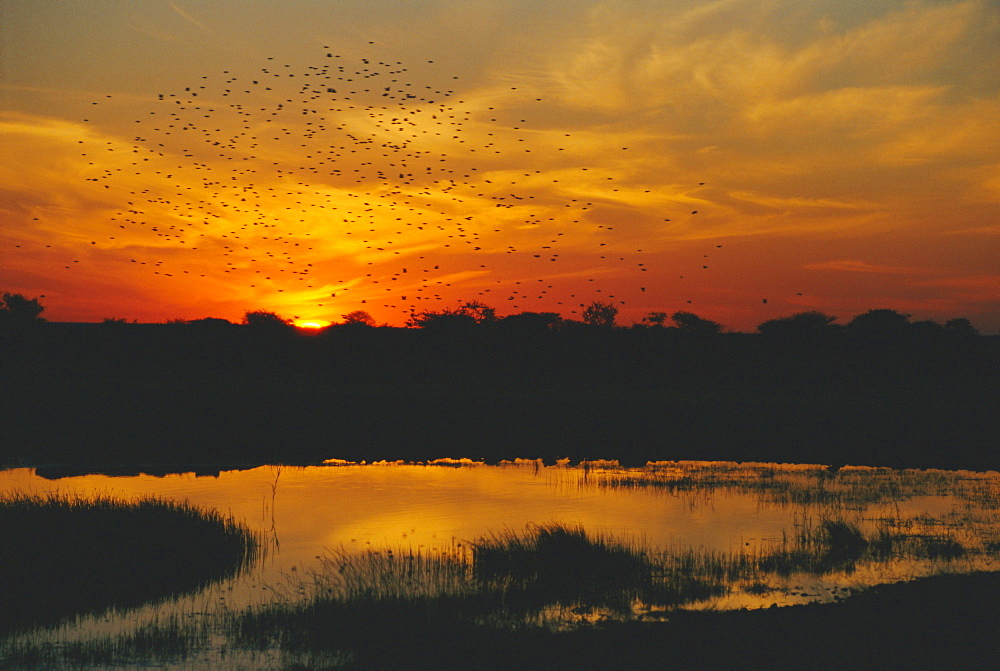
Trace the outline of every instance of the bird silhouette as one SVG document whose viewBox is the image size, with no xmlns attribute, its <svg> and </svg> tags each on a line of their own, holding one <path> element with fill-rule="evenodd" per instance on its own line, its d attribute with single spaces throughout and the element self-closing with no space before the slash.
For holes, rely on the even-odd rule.
<svg viewBox="0 0 1000 671">
<path fill-rule="evenodd" d="M 129 248 L 135 265 L 161 279 L 220 272 L 263 294 L 286 292 L 332 303 L 381 298 L 385 305 L 413 311 L 452 300 L 452 289 L 464 282 L 473 290 L 489 276 L 500 286 L 478 289 L 522 306 L 569 301 L 572 282 L 556 277 L 540 291 L 520 291 L 518 278 L 542 281 L 569 258 L 606 276 L 651 273 L 629 296 L 654 295 L 669 269 L 634 257 L 641 253 L 616 226 L 596 222 L 592 212 L 603 203 L 581 198 L 566 184 L 568 172 L 588 185 L 600 180 L 613 191 L 625 186 L 621 175 L 601 165 L 586 165 L 572 159 L 577 134 L 532 120 L 536 111 L 544 110 L 545 98 L 509 86 L 512 103 L 485 107 L 462 96 L 460 78 L 431 59 L 412 64 L 379 56 L 380 46 L 371 41 L 361 49 L 324 45 L 311 62 L 281 62 L 271 55 L 257 65 L 206 74 L 173 90 L 157 92 L 137 114 L 129 141 L 82 140 L 87 183 L 114 194 L 122 205 L 108 217 L 106 237 L 88 241 L 97 251 Z M 111 95 L 89 102 L 85 122 L 105 127 L 118 109 Z M 345 269 L 363 265 L 374 271 L 342 276 Z M 331 245 L 345 261 L 330 262 Z M 594 287 L 624 304 L 628 298 Z M 160 260 L 149 257 L 158 250 L 168 250 Z M 536 166 L 561 165 L 551 173 Z M 453 263 L 442 265 L 441 253 Z"/>
</svg>

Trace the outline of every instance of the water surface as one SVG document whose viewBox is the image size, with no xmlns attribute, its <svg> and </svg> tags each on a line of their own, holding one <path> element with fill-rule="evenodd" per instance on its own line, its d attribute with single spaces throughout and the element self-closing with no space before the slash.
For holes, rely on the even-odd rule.
<svg viewBox="0 0 1000 671">
<path fill-rule="evenodd" d="M 698 552 L 712 556 L 761 556 L 791 547 L 791 540 L 827 520 L 840 520 L 866 533 L 895 537 L 894 555 L 846 561 L 824 570 L 805 570 L 794 564 L 770 574 L 735 580 L 728 594 L 686 606 L 726 609 L 833 600 L 870 585 L 947 571 L 1000 569 L 1000 514 L 997 509 L 999 474 L 844 469 L 836 472 L 822 467 L 693 463 L 651 465 L 644 469 L 622 469 L 611 463 L 590 463 L 585 467 L 549 466 L 528 462 L 508 466 L 386 465 L 339 464 L 308 467 L 262 467 L 201 476 L 191 474 L 113 476 L 93 474 L 49 479 L 30 468 L 0 471 L 0 491 L 100 493 L 127 496 L 151 495 L 179 500 L 230 514 L 269 538 L 269 553 L 251 572 L 173 603 L 121 616 L 85 619 L 59 635 L 88 635 L 119 630 L 145 618 L 159 618 L 170 607 L 189 616 L 221 609 L 232 610 L 289 596 L 299 576 L 308 576 L 331 550 L 358 554 L 375 549 L 445 551 L 504 530 L 521 530 L 532 524 L 559 523 L 622 539 L 660 553 Z"/>
</svg>

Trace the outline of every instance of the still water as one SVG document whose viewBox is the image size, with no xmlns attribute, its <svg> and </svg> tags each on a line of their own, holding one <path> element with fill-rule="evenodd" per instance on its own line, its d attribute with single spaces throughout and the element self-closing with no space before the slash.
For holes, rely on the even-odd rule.
<svg viewBox="0 0 1000 671">
<path fill-rule="evenodd" d="M 998 474 L 843 469 L 839 472 L 812 466 L 667 463 L 626 470 L 606 461 L 573 467 L 529 462 L 505 465 L 364 465 L 335 463 L 311 467 L 263 467 L 198 476 L 192 473 L 117 477 L 93 474 L 54 478 L 30 468 L 0 471 L 0 492 L 107 494 L 127 497 L 149 495 L 181 501 L 227 514 L 268 538 L 268 553 L 251 572 L 156 609 L 175 608 L 188 613 L 224 608 L 230 611 L 274 599 L 293 580 L 318 569 L 329 551 L 361 553 L 375 549 L 448 551 L 492 534 L 524 530 L 528 525 L 558 523 L 625 540 L 659 553 L 695 552 L 713 556 L 766 555 L 785 549 L 790 557 L 795 538 L 822 526 L 822 520 L 838 519 L 872 539 L 883 538 L 893 552 L 807 571 L 801 561 L 734 586 L 728 593 L 686 607 L 722 609 L 833 600 L 871 585 L 946 571 L 1000 570 L 1000 478 Z M 79 631 L 111 631 L 123 626 L 120 616 L 81 619 Z M 143 614 L 128 615 L 132 624 Z"/>
<path fill-rule="evenodd" d="M 669 497 L 656 490 L 603 489 L 594 485 L 597 473 L 562 467 L 467 467 L 396 465 L 346 465 L 297 468 L 271 466 L 198 477 L 191 473 L 116 477 L 95 474 L 54 479 L 40 478 L 33 469 L 17 469 L 0 472 L 0 491 L 50 492 L 133 496 L 150 495 L 179 500 L 226 513 L 253 529 L 268 531 L 276 541 L 257 577 L 265 584 L 279 582 L 292 570 L 310 569 L 326 548 L 364 549 L 368 547 L 413 548 L 441 548 L 507 529 L 522 530 L 529 524 L 556 522 L 582 526 L 588 531 L 641 540 L 646 545 L 665 549 L 678 546 L 730 550 L 777 536 L 794 523 L 795 511 L 764 506 L 751 494 L 728 492 L 706 499 L 703 493 Z"/>
</svg>

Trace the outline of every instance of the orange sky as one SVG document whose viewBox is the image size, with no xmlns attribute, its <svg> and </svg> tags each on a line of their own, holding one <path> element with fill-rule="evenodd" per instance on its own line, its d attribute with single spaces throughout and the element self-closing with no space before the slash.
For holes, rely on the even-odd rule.
<svg viewBox="0 0 1000 671">
<path fill-rule="evenodd" d="M 964 315 L 987 333 L 1000 332 L 1000 154 L 1000 9 L 990 1 L 828 1 L 498 2 L 472 0 L 337 2 L 239 0 L 40 3 L 0 0 L 0 290 L 39 295 L 51 320 L 240 318 L 245 310 L 262 309 L 301 319 L 337 321 L 350 310 L 366 309 L 380 322 L 403 324 L 410 310 L 437 309 L 477 298 L 506 313 L 548 310 L 571 317 L 592 300 L 611 300 L 621 308 L 619 323 L 635 322 L 650 311 L 690 310 L 741 331 L 768 319 L 817 308 L 847 321 L 866 309 L 886 307 L 941 321 Z"/>
</svg>

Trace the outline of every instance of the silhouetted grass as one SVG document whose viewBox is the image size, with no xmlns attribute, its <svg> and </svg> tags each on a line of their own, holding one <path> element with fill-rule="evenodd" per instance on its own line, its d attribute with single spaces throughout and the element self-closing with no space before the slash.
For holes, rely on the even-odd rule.
<svg viewBox="0 0 1000 671">
<path fill-rule="evenodd" d="M 691 564 L 648 553 L 636 545 L 605 537 L 590 537 L 582 528 L 550 524 L 531 527 L 521 533 L 508 530 L 434 554 L 413 551 L 370 550 L 362 554 L 331 553 L 322 560 L 322 567 L 305 582 L 289 583 L 280 602 L 256 607 L 231 619 L 230 634 L 242 645 L 261 651 L 276 647 L 289 651 L 345 650 L 366 659 L 383 654 L 387 639 L 400 649 L 446 636 L 452 641 L 458 632 L 464 642 L 479 640 L 493 632 L 522 632 L 539 627 L 561 629 L 611 618 L 628 620 L 640 618 L 646 605 L 674 606 L 723 593 L 726 588 L 713 578 L 690 573 Z"/>
<path fill-rule="evenodd" d="M 874 530 L 865 533 L 855 522 L 838 517 L 821 517 L 815 520 L 804 518 L 793 537 L 784 539 L 778 548 L 760 554 L 755 557 L 755 573 L 785 576 L 798 572 L 821 576 L 836 572 L 852 573 L 861 565 L 889 564 L 902 561 L 925 561 L 943 571 L 949 570 L 950 563 L 963 558 L 981 558 L 998 555 L 998 549 L 992 541 L 972 533 L 969 537 L 960 539 L 957 528 L 940 528 L 940 522 L 934 519 L 929 526 L 924 518 L 887 518 L 879 520 Z"/>
<path fill-rule="evenodd" d="M 857 562 L 874 560 L 889 541 L 895 551 L 913 552 L 915 547 L 901 536 L 893 539 L 885 527 L 867 535 L 849 520 L 825 517 L 802 524 L 798 533 L 781 547 L 769 552 L 730 553 L 695 550 L 655 552 L 613 538 L 588 535 L 582 528 L 555 524 L 536 525 L 523 532 L 505 530 L 438 554 L 370 550 L 361 554 L 333 553 L 324 559 L 323 568 L 306 583 L 291 583 L 284 602 L 257 607 L 233 617 L 227 625 L 236 644 L 261 652 L 278 649 L 289 656 L 334 653 L 360 667 L 397 668 L 426 665 L 454 668 L 464 663 L 502 669 L 499 659 L 517 660 L 518 664 L 539 663 L 540 646 L 557 645 L 569 656 L 564 663 L 589 668 L 590 653 L 562 645 L 573 639 L 600 655 L 610 654 L 617 631 L 639 639 L 650 651 L 660 649 L 636 626 L 669 620 L 662 633 L 678 643 L 677 634 L 698 636 L 717 628 L 711 619 L 690 618 L 677 608 L 723 595 L 734 589 L 761 596 L 773 590 L 768 578 L 798 572 L 817 574 L 850 570 Z M 498 658 L 483 654 L 492 646 L 507 646 Z M 608 655 L 599 662 L 600 669 L 614 660 Z M 570 638 L 550 636 L 561 631 Z M 716 659 L 710 650 L 705 659 Z"/>
<path fill-rule="evenodd" d="M 0 610 L 0 635 L 14 629 L 54 622 L 66 617 L 113 608 L 126 608 L 197 589 L 208 583 L 234 574 L 253 560 L 260 546 L 255 535 L 242 525 L 214 511 L 201 510 L 188 504 L 152 498 L 128 500 L 107 495 L 88 497 L 66 494 L 43 495 L 7 493 L 0 495 L 0 583 L 3 587 L 3 606 Z"/>
<path fill-rule="evenodd" d="M 913 528 L 912 520 L 884 524 L 868 535 L 849 519 L 821 517 L 804 521 L 783 546 L 770 552 L 652 551 L 632 541 L 587 533 L 580 527 L 551 523 L 514 531 L 509 529 L 439 551 L 371 549 L 362 553 L 328 552 L 313 573 L 297 572 L 273 591 L 276 600 L 238 613 L 220 612 L 199 623 L 172 618 L 164 624 L 145 625 L 125 634 L 62 645 L 57 649 L 31 642 L 8 647 L 4 661 L 29 666 L 149 664 L 205 658 L 210 636 L 223 636 L 227 658 L 253 667 L 264 662 L 284 668 L 463 668 L 656 666 L 657 654 L 688 665 L 739 662 L 739 651 L 725 650 L 730 623 L 751 627 L 772 648 L 804 632 L 825 651 L 821 656 L 796 642 L 800 663 L 818 663 L 826 659 L 867 660 L 844 648 L 830 651 L 840 633 L 822 628 L 824 617 L 839 623 L 838 611 L 809 609 L 804 624 L 793 616 L 685 612 L 680 608 L 737 590 L 762 596 L 773 590 L 768 578 L 797 571 L 818 573 L 846 569 L 888 550 L 916 552 L 918 547 L 948 547 L 947 543 L 912 540 L 920 536 L 898 533 L 899 528 Z M 881 627 L 875 610 L 863 610 L 868 628 Z M 910 600 L 907 608 L 935 607 Z M 755 647 L 754 659 L 772 658 Z"/>
<path fill-rule="evenodd" d="M 529 596 L 537 604 L 568 604 L 587 602 L 596 605 L 623 607 L 652 585 L 655 567 L 644 550 L 608 538 L 588 536 L 582 527 L 568 527 L 557 523 L 534 526 L 526 534 L 507 530 L 478 540 L 472 544 L 473 577 L 485 584 L 504 584 L 509 591 Z"/>
</svg>

